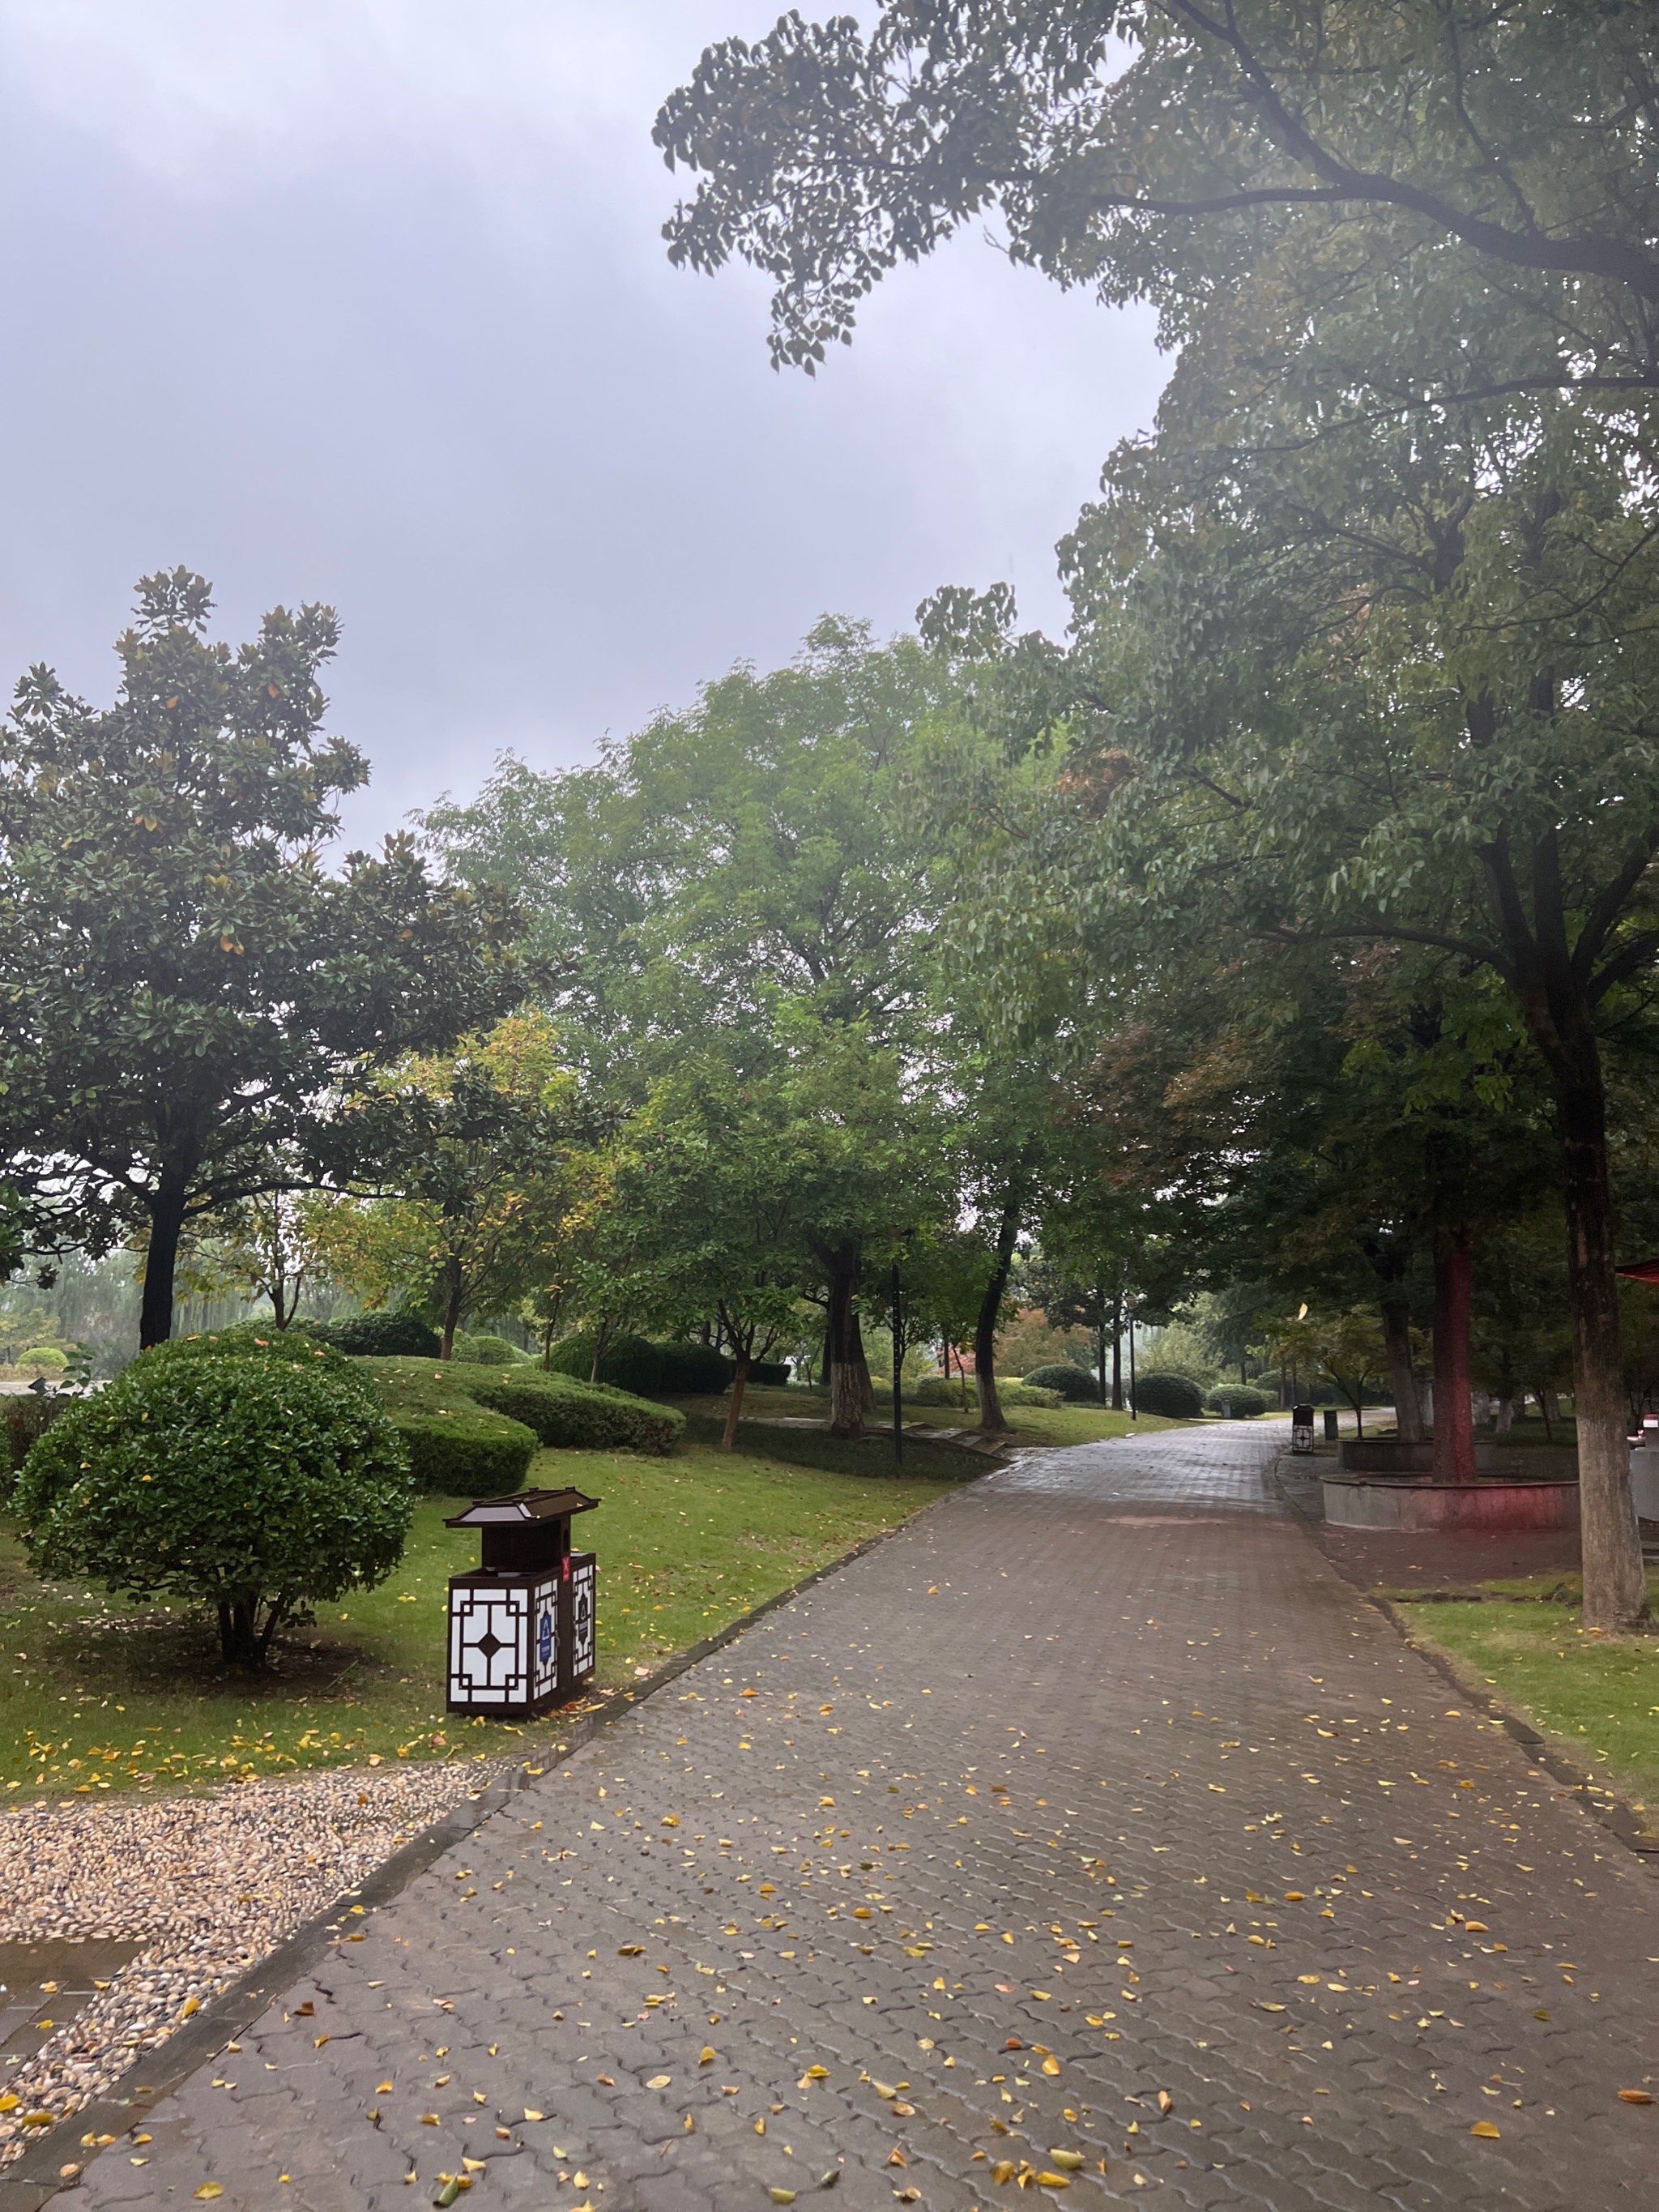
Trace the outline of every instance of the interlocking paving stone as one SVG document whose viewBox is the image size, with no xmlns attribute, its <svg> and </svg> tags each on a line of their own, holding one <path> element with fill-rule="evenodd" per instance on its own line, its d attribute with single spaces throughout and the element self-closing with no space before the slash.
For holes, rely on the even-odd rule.
<svg viewBox="0 0 1659 2212">
<path fill-rule="evenodd" d="M 1654 2087 L 1659 1918 L 1652 1876 L 1447 1686 L 1328 1565 L 1263 1480 L 1274 1430 L 1241 1424 L 1167 1432 L 1026 1460 L 954 1496 L 645 1702 L 431 1869 L 150 2118 L 145 2152 L 119 2143 L 88 2167 L 82 2193 L 94 2206 L 176 2207 L 216 2182 L 227 2211 L 368 2212 L 431 2202 L 440 2173 L 469 2173 L 478 2212 L 592 2204 L 597 2212 L 727 2212 L 793 2188 L 803 2203 L 831 2172 L 848 2212 L 912 2202 L 943 2212 L 1018 2201 L 998 2162 L 1054 2172 L 1054 2150 L 1083 2154 L 1066 2199 L 1317 2212 L 1364 2205 L 1481 2212 L 1651 2203 L 1659 2110 L 1620 2104 L 1620 2087 Z"/>
</svg>

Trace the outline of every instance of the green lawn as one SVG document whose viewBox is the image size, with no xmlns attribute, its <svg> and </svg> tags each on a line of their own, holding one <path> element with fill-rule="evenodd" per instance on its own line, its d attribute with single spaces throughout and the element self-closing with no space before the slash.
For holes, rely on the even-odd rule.
<svg viewBox="0 0 1659 2212">
<path fill-rule="evenodd" d="M 8 1792 L 162 1789 L 308 1766 L 493 1755 L 526 1732 L 501 1723 L 459 1721 L 443 1712 L 444 1589 L 448 1574 L 477 1564 L 476 1540 L 441 1524 L 467 1500 L 422 1499 L 401 1569 L 381 1589 L 351 1596 L 287 1642 L 278 1673 L 254 1684 L 224 1674 L 205 1626 L 175 1610 L 134 1611 L 94 1590 L 42 1586 L 28 1575 L 14 1525 L 0 1520 L 0 1780 Z M 695 1421 L 682 1449 L 665 1461 L 624 1453 L 542 1452 L 530 1472 L 532 1484 L 580 1486 L 604 1502 L 575 1527 L 600 1562 L 599 1686 L 615 1689 L 928 1503 L 982 1464 L 945 1449 L 894 1480 L 883 1443 L 848 1444 L 816 1436 L 746 1431 L 734 1455 L 710 1449 L 711 1422 Z"/>
<path fill-rule="evenodd" d="M 1487 1600 L 1399 1604 L 1417 1639 L 1439 1648 L 1544 1733 L 1557 1738 L 1605 1784 L 1649 1816 L 1649 1825 L 1659 1830 L 1659 1637 L 1608 1639 L 1583 1632 L 1577 1604 L 1557 1595 L 1510 1598 L 1496 1585 Z M 1658 1577 L 1650 1595 L 1659 1612 Z"/>
<path fill-rule="evenodd" d="M 1052 1408 L 1008 1407 L 1009 1439 L 1015 1443 L 1064 1445 L 1191 1425 L 1146 1414 L 1133 1424 L 1128 1414 L 1087 1404 L 1069 1404 Z M 745 1393 L 744 1419 L 760 1423 L 778 1418 L 823 1419 L 827 1407 L 823 1391 L 790 1389 L 751 1389 Z M 968 1407 L 902 1403 L 904 1423 L 938 1428 L 972 1427 L 977 1417 L 970 1391 Z M 725 1399 L 708 1397 L 676 1400 L 687 1411 L 712 1419 L 724 1413 Z M 880 1431 L 890 1420 L 890 1401 L 883 1397 L 873 1418 L 872 1431 Z"/>
</svg>

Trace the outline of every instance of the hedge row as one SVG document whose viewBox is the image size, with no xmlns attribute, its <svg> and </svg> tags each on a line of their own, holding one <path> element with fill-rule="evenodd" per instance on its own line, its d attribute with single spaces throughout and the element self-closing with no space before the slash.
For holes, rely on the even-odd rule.
<svg viewBox="0 0 1659 2212">
<path fill-rule="evenodd" d="M 522 1486 L 536 1450 L 544 1446 L 568 1449 L 622 1449 L 665 1455 L 672 1451 L 684 1424 L 675 1409 L 653 1406 L 624 1393 L 516 1367 L 487 1370 L 472 1365 L 392 1358 L 361 1363 L 380 1387 L 392 1419 L 406 1439 L 417 1485 L 424 1491 L 497 1495 Z"/>
<path fill-rule="evenodd" d="M 720 1394 L 731 1386 L 736 1369 L 732 1358 L 699 1344 L 684 1341 L 654 1342 L 635 1335 L 621 1335 L 607 1344 L 598 1369 L 599 1382 L 638 1395 L 698 1395 Z M 596 1340 L 591 1333 L 569 1336 L 552 1347 L 552 1370 L 586 1382 L 592 1372 Z M 757 1362 L 750 1369 L 749 1382 L 761 1386 L 782 1386 L 789 1381 L 788 1363 Z"/>
<path fill-rule="evenodd" d="M 1098 1401 L 1098 1385 L 1097 1378 L 1080 1366 L 1070 1362 L 1053 1362 L 1030 1370 L 1024 1378 L 1025 1385 L 1056 1392 L 1060 1398 L 1068 1401 Z"/>
<path fill-rule="evenodd" d="M 1266 1413 L 1276 1405 L 1277 1400 L 1255 1384 L 1217 1384 L 1206 1395 L 1206 1404 L 1210 1412 L 1241 1419 Z"/>
<path fill-rule="evenodd" d="M 672 1452 L 684 1427 L 684 1416 L 676 1408 L 652 1405 L 627 1392 L 539 1370 L 527 1374 L 521 1368 L 467 1380 L 470 1394 L 481 1404 L 532 1428 L 544 1446 L 569 1449 L 627 1449 L 665 1456 Z"/>
</svg>

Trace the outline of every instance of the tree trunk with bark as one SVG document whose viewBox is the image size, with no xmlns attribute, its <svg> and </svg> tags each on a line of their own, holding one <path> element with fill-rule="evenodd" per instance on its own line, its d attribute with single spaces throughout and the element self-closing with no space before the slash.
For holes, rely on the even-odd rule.
<svg viewBox="0 0 1659 2212">
<path fill-rule="evenodd" d="M 1620 944 L 1617 933 L 1626 906 L 1649 873 L 1659 847 L 1659 825 L 1636 838 L 1571 939 L 1558 834 L 1548 830 L 1528 850 L 1523 884 L 1505 835 L 1481 850 L 1491 900 L 1503 939 L 1508 974 L 1530 1036 L 1550 1075 L 1562 1156 L 1581 1511 L 1584 1626 L 1613 1633 L 1638 1630 L 1648 1621 L 1645 1571 L 1631 1486 L 1606 1125 L 1606 1093 L 1595 1015 L 1608 990 L 1652 961 L 1641 937 Z M 1555 679 L 1542 672 L 1533 685 L 1534 711 L 1553 711 Z M 1480 738 L 1489 702 L 1475 702 L 1470 710 L 1470 735 Z"/>
<path fill-rule="evenodd" d="M 993 1270 L 979 1306 L 975 1334 L 975 1382 L 980 1430 L 988 1433 L 1000 1433 L 1007 1428 L 996 1386 L 995 1364 L 997 1325 L 1012 1267 L 1026 1193 L 1022 1181 L 1009 1186 L 999 1219 Z"/>
<path fill-rule="evenodd" d="M 1403 1297 L 1384 1296 L 1382 1302 L 1382 1316 L 1396 1420 L 1396 1433 L 1402 1443 L 1418 1443 L 1424 1440 L 1424 1423 L 1413 1360 L 1409 1312 Z"/>
<path fill-rule="evenodd" d="M 445 1262 L 445 1306 L 440 1357 L 444 1362 L 452 1359 L 454 1338 L 465 1313 L 466 1285 L 459 1261 L 452 1255 Z"/>
<path fill-rule="evenodd" d="M 854 1437 L 863 1433 L 866 1390 L 869 1386 L 854 1304 L 859 1279 L 859 1255 L 856 1246 L 842 1245 L 822 1250 L 820 1257 L 827 1275 L 824 1363 L 829 1386 L 830 1433 Z"/>
<path fill-rule="evenodd" d="M 1471 1483 L 1476 1479 L 1469 1367 L 1471 1261 L 1467 1238 L 1454 1233 L 1445 1233 L 1437 1251 L 1435 1269 L 1433 1475 L 1437 1482 Z"/>
<path fill-rule="evenodd" d="M 721 1449 L 731 1450 L 734 1448 L 751 1361 L 747 1350 L 736 1353 L 734 1375 L 731 1388 L 729 1406 L 720 1443 Z"/>
<path fill-rule="evenodd" d="M 1123 1364 L 1122 1359 L 1123 1301 L 1121 1292 L 1115 1301 L 1111 1358 L 1111 1409 L 1117 1411 L 1124 1411 Z"/>
<path fill-rule="evenodd" d="M 1594 1080 L 1559 1098 L 1559 1111 L 1565 1157 L 1565 1189 L 1573 1354 L 1573 1395 L 1577 1443 L 1585 1627 L 1614 1631 L 1638 1628 L 1646 1618 L 1646 1576 L 1630 1476 L 1630 1455 L 1606 1133 L 1606 1110 L 1598 1058 Z"/>
<path fill-rule="evenodd" d="M 181 1170 L 165 1168 L 149 1201 L 149 1224 L 140 1317 L 140 1350 L 170 1340 L 173 1323 L 175 1279 L 188 1190 L 188 1177 Z"/>
</svg>

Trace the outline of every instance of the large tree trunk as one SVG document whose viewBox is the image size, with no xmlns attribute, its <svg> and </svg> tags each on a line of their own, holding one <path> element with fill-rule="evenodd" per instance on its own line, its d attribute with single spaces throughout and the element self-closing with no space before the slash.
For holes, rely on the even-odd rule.
<svg viewBox="0 0 1659 2212">
<path fill-rule="evenodd" d="M 1443 1483 L 1472 1483 L 1475 1479 L 1469 1362 L 1471 1261 L 1468 1243 L 1461 1235 L 1444 1235 L 1437 1251 L 1435 1272 L 1433 1477 Z"/>
<path fill-rule="evenodd" d="M 1594 1042 L 1590 1042 L 1580 1085 L 1563 1091 L 1557 1102 L 1565 1152 L 1565 1186 L 1574 1368 L 1573 1389 L 1579 1472 L 1584 1627 L 1617 1632 L 1639 1627 L 1646 1618 L 1645 1572 L 1632 1489 L 1611 1199 L 1608 1185 L 1604 1095 Z"/>
<path fill-rule="evenodd" d="M 176 1270 L 187 1194 L 187 1177 L 173 1170 L 164 1170 L 149 1204 L 150 1218 L 140 1316 L 140 1350 L 167 1340 L 172 1332 Z"/>
<path fill-rule="evenodd" d="M 1382 1319 L 1396 1418 L 1396 1432 L 1401 1443 L 1418 1443 L 1423 1440 L 1424 1425 L 1413 1361 L 1409 1312 L 1403 1297 L 1385 1295 L 1382 1303 Z"/>
<path fill-rule="evenodd" d="M 1647 1620 L 1644 1563 L 1632 1493 L 1607 1149 L 1605 1089 L 1594 1008 L 1611 970 L 1595 978 L 1596 963 L 1608 949 L 1622 903 L 1643 881 L 1653 863 L 1655 836 L 1635 840 L 1619 878 L 1609 884 L 1572 944 L 1557 836 L 1551 830 L 1528 853 L 1530 922 L 1506 837 L 1482 848 L 1490 892 L 1512 966 L 1512 979 L 1528 1031 L 1551 1074 L 1562 1154 L 1580 1493 L 1584 1626 L 1615 1632 L 1639 1629 Z M 1534 685 L 1534 707 L 1547 712 L 1554 700 L 1553 678 L 1546 673 Z"/>
<path fill-rule="evenodd" d="M 876 1410 L 876 1398 L 872 1378 L 863 1342 L 860 1313 L 855 1304 L 850 1310 L 848 1332 L 849 1346 L 848 1364 L 853 1371 L 862 1418 L 868 1420 Z"/>
<path fill-rule="evenodd" d="M 999 1220 L 994 1268 L 979 1307 L 975 1334 L 975 1383 L 981 1430 L 993 1434 L 1005 1431 L 1007 1426 L 996 1386 L 995 1363 L 997 1324 L 1012 1267 L 1024 1200 L 1024 1181 L 1010 1185 Z"/>
</svg>

